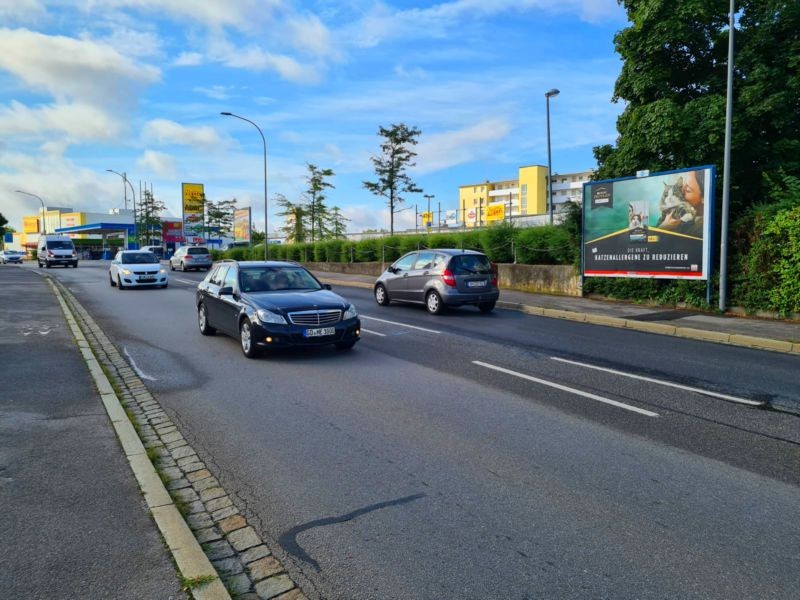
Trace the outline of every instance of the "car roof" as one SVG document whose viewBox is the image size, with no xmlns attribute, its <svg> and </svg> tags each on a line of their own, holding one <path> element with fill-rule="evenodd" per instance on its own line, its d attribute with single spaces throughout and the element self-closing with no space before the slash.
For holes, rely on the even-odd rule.
<svg viewBox="0 0 800 600">
<path fill-rule="evenodd" d="M 450 256 L 461 255 L 486 255 L 482 252 L 468 249 L 440 248 L 426 248 L 422 249 L 416 250 L 406 253 L 407 254 L 429 251 L 430 252 L 436 252 L 445 254 Z"/>
<path fill-rule="evenodd" d="M 268 261 L 229 261 L 237 263 L 240 266 L 245 268 L 249 267 L 266 266 L 280 266 L 303 267 L 300 264 L 292 261 L 283 261 L 272 260 Z"/>
</svg>

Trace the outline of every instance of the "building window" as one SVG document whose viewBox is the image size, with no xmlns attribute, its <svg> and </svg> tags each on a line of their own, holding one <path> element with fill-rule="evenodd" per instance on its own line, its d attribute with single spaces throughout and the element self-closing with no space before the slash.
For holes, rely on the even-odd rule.
<svg viewBox="0 0 800 600">
<path fill-rule="evenodd" d="M 527 214 L 527 184 L 522 184 L 520 187 L 520 214 Z"/>
</svg>

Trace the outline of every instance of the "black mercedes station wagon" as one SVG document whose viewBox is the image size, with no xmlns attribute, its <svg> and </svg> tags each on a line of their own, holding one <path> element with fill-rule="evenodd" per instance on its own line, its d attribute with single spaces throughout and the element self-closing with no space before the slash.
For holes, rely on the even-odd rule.
<svg viewBox="0 0 800 600">
<path fill-rule="evenodd" d="M 314 346 L 332 344 L 339 350 L 351 349 L 360 338 L 360 322 L 354 305 L 330 290 L 330 286 L 321 284 L 308 270 L 296 263 L 276 261 L 253 261 L 241 262 L 226 260 L 214 265 L 197 289 L 196 302 L 199 330 L 204 335 L 213 335 L 217 330 L 239 339 L 243 353 L 249 358 L 255 358 L 264 347 Z"/>
</svg>

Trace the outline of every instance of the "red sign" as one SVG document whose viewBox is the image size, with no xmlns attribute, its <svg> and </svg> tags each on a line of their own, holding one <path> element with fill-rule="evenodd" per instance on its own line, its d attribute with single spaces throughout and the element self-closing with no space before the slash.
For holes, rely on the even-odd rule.
<svg viewBox="0 0 800 600">
<path fill-rule="evenodd" d="M 163 242 L 171 243 L 184 242 L 182 224 L 180 221 L 163 221 L 162 236 Z"/>
</svg>

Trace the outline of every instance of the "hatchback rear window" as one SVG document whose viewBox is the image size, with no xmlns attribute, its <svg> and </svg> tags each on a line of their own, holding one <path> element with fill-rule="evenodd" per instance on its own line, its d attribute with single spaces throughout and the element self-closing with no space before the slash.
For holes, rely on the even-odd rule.
<svg viewBox="0 0 800 600">
<path fill-rule="evenodd" d="M 209 254 L 209 252 L 207 248 L 192 247 L 188 249 L 187 253 L 192 255 L 199 254 Z"/>
<path fill-rule="evenodd" d="M 454 256 L 450 264 L 450 268 L 455 275 L 478 274 L 488 274 L 492 272 L 492 267 L 490 262 L 486 256 L 482 255 L 465 255 Z"/>
</svg>

